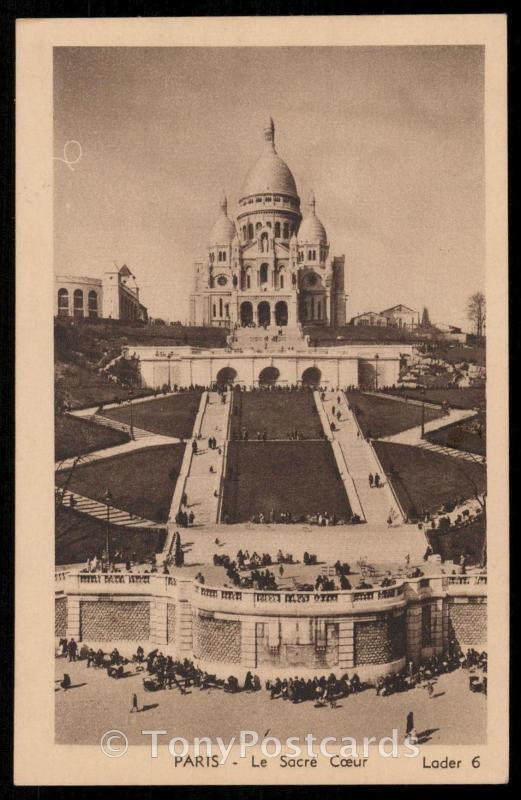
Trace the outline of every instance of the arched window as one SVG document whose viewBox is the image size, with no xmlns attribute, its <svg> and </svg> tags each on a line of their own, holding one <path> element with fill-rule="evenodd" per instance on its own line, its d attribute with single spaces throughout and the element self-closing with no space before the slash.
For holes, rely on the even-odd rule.
<svg viewBox="0 0 521 800">
<path fill-rule="evenodd" d="M 255 227 L 256 231 L 258 231 L 262 228 L 262 224 L 261 222 L 257 222 Z"/>
<path fill-rule="evenodd" d="M 259 275 L 260 283 L 263 284 L 268 282 L 268 264 L 262 264 L 260 268 L 260 269 Z"/>
<path fill-rule="evenodd" d="M 98 317 L 98 296 L 96 291 L 90 290 L 88 296 L 88 311 L 89 317 Z"/>
<path fill-rule="evenodd" d="M 321 303 L 319 299 L 317 302 L 317 319 L 321 319 Z"/>
<path fill-rule="evenodd" d="M 248 237 L 250 240 L 253 239 L 254 235 L 254 230 L 253 225 L 254 224 L 250 223 L 248 225 Z"/>
<path fill-rule="evenodd" d="M 284 275 L 282 272 L 280 275 L 280 288 L 283 289 L 284 287 Z"/>
<path fill-rule="evenodd" d="M 276 222 L 275 225 L 274 229 L 274 233 L 276 238 L 280 238 L 281 232 L 281 227 L 280 222 Z"/>
<path fill-rule="evenodd" d="M 62 288 L 58 290 L 58 316 L 69 316 L 69 294 L 67 289 Z"/>
<path fill-rule="evenodd" d="M 74 316 L 80 317 L 84 317 L 84 303 L 83 292 L 80 288 L 74 291 Z"/>
<path fill-rule="evenodd" d="M 289 237 L 289 227 L 288 223 L 284 223 L 283 226 L 283 239 L 288 239 Z"/>
<path fill-rule="evenodd" d="M 251 288 L 251 275 L 249 270 L 246 275 L 246 288 L 249 289 Z"/>
<path fill-rule="evenodd" d="M 213 306 L 213 317 L 215 318 L 217 315 L 216 309 L 216 305 L 214 303 Z"/>
<path fill-rule="evenodd" d="M 222 319 L 223 313 L 223 302 L 222 298 L 219 298 L 219 317 L 221 317 Z"/>
<path fill-rule="evenodd" d="M 247 226 L 245 225 L 243 225 L 242 230 L 243 235 L 243 239 L 246 240 L 247 238 Z"/>
</svg>

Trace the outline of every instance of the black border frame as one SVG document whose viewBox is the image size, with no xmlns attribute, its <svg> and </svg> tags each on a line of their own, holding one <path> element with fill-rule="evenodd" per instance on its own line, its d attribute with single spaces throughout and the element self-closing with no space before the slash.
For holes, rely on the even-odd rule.
<svg viewBox="0 0 521 800">
<path fill-rule="evenodd" d="M 261 800 L 274 796 L 304 800 L 317 794 L 322 786 L 171 786 L 22 787 L 13 785 L 14 613 L 14 456 L 15 449 L 14 382 L 10 379 L 14 371 L 15 334 L 14 329 L 15 287 L 15 99 L 15 22 L 22 18 L 53 18 L 239 16 L 362 15 L 506 13 L 508 20 L 508 46 L 509 208 L 510 370 L 515 375 L 515 359 L 521 347 L 521 317 L 517 311 L 521 297 L 518 270 L 520 234 L 518 221 L 520 204 L 514 191 L 519 173 L 518 143 L 521 139 L 521 125 L 518 96 L 519 54 L 521 39 L 519 1 L 481 2 L 474 0 L 389 1 L 360 0 L 344 3 L 333 0 L 302 0 L 295 2 L 284 0 L 225 0 L 221 3 L 199 0 L 168 3 L 160 0 L 3 0 L 0 10 L 0 52 L 3 56 L 0 66 L 0 122 L 2 126 L 0 144 L 2 202 L 0 206 L 0 249 L 3 267 L 0 271 L 0 382 L 2 409 L 0 416 L 0 518 L 2 522 L 0 544 L 0 695 L 2 702 L 0 713 L 0 782 L 6 798 L 48 799 L 73 797 L 77 800 L 111 796 L 148 800 L 175 792 L 193 800 L 206 797 L 219 798 L 248 797 Z M 330 796 L 343 797 L 347 792 L 379 798 L 391 791 L 421 793 L 423 797 L 434 797 L 443 792 L 471 793 L 473 798 L 492 792 L 510 792 L 519 780 L 519 765 L 514 756 L 513 729 L 510 745 L 510 780 L 506 785 L 481 785 L 355 786 L 348 784 L 322 787 Z M 513 709 L 515 668 L 519 660 L 519 645 L 513 625 L 517 593 L 511 592 L 510 626 L 511 630 L 511 713 Z M 521 466 L 514 463 L 516 438 L 519 434 L 521 422 L 513 417 L 511 425 L 511 492 L 521 474 Z M 514 587 L 517 542 L 515 537 L 511 537 L 510 576 Z M 516 409 L 516 394 L 512 381 L 510 391 L 512 416 Z"/>
</svg>

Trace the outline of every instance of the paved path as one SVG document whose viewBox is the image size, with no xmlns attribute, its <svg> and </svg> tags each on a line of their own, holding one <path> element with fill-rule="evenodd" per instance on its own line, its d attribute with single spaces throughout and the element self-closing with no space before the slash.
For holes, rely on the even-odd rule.
<svg viewBox="0 0 521 800">
<path fill-rule="evenodd" d="M 380 441 L 410 445 L 416 446 L 446 455 L 468 460 L 483 462 L 485 457 L 448 447 L 434 444 L 422 438 L 420 425 L 390 436 L 385 437 L 381 437 Z M 431 433 L 439 429 L 472 417 L 476 416 L 476 411 L 469 409 L 452 409 L 449 414 L 437 419 L 429 421 L 425 424 L 425 433 Z"/>
<path fill-rule="evenodd" d="M 382 471 L 377 464 L 372 448 L 362 435 L 358 435 L 359 429 L 353 413 L 348 407 L 346 399 L 343 393 L 327 393 L 323 405 L 330 423 L 333 419 L 332 407 L 335 406 L 335 414 L 339 409 L 341 413 L 341 419 L 334 418 L 336 429 L 334 436 L 342 450 L 348 470 L 353 480 L 363 511 L 366 521 L 369 525 L 383 528 L 387 528 L 387 520 L 392 508 L 394 519 L 398 522 L 403 522 L 403 517 L 400 509 Z M 368 479 L 370 473 L 374 475 L 377 471 L 383 483 L 379 488 L 371 488 Z M 337 401 L 340 396 L 340 405 Z"/>
<path fill-rule="evenodd" d="M 217 520 L 219 501 L 219 497 L 214 495 L 215 491 L 219 492 L 222 471 L 224 466 L 224 444 L 226 440 L 231 399 L 231 393 L 227 392 L 225 404 L 221 401 L 221 396 L 216 392 L 208 392 L 208 401 L 203 415 L 200 432 L 202 437 L 198 441 L 198 453 L 192 457 L 190 468 L 185 486 L 188 508 L 195 514 L 195 524 L 199 526 L 214 525 Z M 217 441 L 217 449 L 211 449 L 207 446 L 209 437 L 215 437 Z M 212 466 L 213 472 L 209 471 Z"/>
<path fill-rule="evenodd" d="M 64 507 L 71 507 L 69 500 L 71 494 L 74 498 L 74 510 L 102 520 L 106 522 L 107 516 L 107 509 L 105 504 L 86 497 L 74 492 L 66 491 L 63 503 Z M 126 511 L 111 506 L 110 513 L 110 523 L 127 527 L 162 528 L 165 526 L 153 521 L 130 514 Z"/>
<path fill-rule="evenodd" d="M 137 438 L 126 443 L 112 447 L 98 450 L 78 457 L 74 457 L 61 461 L 56 462 L 55 469 L 60 470 L 71 468 L 76 462 L 78 466 L 83 464 L 117 455 L 125 454 L 132 451 L 150 447 L 178 443 L 182 441 L 179 439 L 150 433 L 147 437 Z"/>
</svg>

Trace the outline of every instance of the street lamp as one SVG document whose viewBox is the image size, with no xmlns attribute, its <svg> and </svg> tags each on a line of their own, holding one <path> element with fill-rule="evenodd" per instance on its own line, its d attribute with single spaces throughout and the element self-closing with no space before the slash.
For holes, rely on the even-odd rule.
<svg viewBox="0 0 521 800">
<path fill-rule="evenodd" d="M 133 441 L 135 439 L 133 421 L 133 408 L 132 403 L 133 395 L 133 391 L 131 388 L 128 393 L 128 397 L 130 409 L 130 436 Z"/>
<path fill-rule="evenodd" d="M 171 391 L 171 354 L 169 353 L 167 357 L 168 369 L 168 387 L 170 393 Z"/>
<path fill-rule="evenodd" d="M 422 400 L 422 407 L 421 428 L 421 439 L 425 439 L 425 400 L 426 388 L 424 385 L 421 390 Z"/>
<path fill-rule="evenodd" d="M 112 496 L 110 491 L 107 487 L 107 489 L 104 496 L 104 500 L 106 505 L 106 553 L 107 569 L 109 568 L 110 560 L 110 508 L 112 504 Z"/>
<path fill-rule="evenodd" d="M 375 391 L 378 391 L 378 368 L 379 354 L 375 354 Z"/>
</svg>

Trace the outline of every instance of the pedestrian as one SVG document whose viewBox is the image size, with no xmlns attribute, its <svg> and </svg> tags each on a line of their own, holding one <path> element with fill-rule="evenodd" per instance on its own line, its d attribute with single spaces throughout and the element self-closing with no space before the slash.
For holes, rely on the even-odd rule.
<svg viewBox="0 0 521 800">
<path fill-rule="evenodd" d="M 64 674 L 63 679 L 60 683 L 61 689 L 62 687 L 65 691 L 71 687 L 72 683 L 69 674 L 65 673 Z"/>
<path fill-rule="evenodd" d="M 284 568 L 282 564 L 280 564 L 279 569 L 279 574 L 281 578 L 284 574 Z"/>
<path fill-rule="evenodd" d="M 136 693 L 133 693 L 132 698 L 132 704 L 131 706 L 130 713 L 139 712 L 139 707 L 137 695 Z"/>
<path fill-rule="evenodd" d="M 368 478 L 370 487 L 371 489 L 373 486 L 374 479 L 372 473 L 370 473 Z"/>
<path fill-rule="evenodd" d="M 69 662 L 75 662 L 76 660 L 77 648 L 77 644 L 73 638 L 70 639 L 68 646 L 68 650 Z"/>
<path fill-rule="evenodd" d="M 376 473 L 374 477 L 374 484 L 376 488 L 379 488 L 380 484 L 380 477 L 378 473 Z"/>
<path fill-rule="evenodd" d="M 198 448 L 196 440 L 194 439 L 192 443 L 192 450 L 194 455 L 197 454 Z"/>
<path fill-rule="evenodd" d="M 412 711 L 409 711 L 406 718 L 406 738 L 410 736 L 410 735 L 414 730 L 414 716 Z"/>
</svg>

